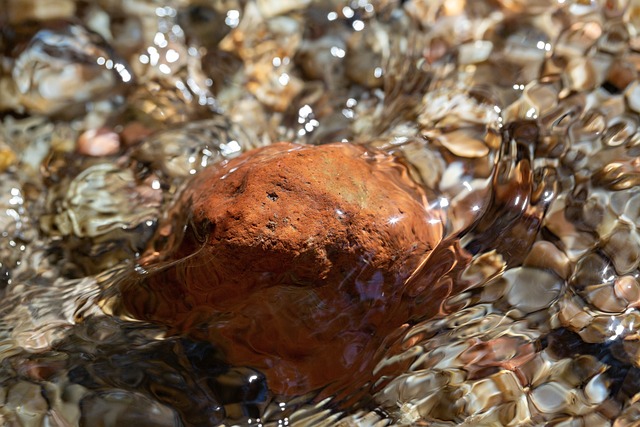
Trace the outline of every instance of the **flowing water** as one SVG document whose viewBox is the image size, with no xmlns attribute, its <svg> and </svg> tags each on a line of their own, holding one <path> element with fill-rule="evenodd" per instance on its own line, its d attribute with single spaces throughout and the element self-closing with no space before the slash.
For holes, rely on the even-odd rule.
<svg viewBox="0 0 640 427">
<path fill-rule="evenodd" d="M 640 234 L 640 130 L 640 2 L 632 0 L 416 0 L 402 1 L 140 0 L 58 1 L 5 0 L 0 6 L 0 416 L 1 425 L 166 426 L 261 425 L 275 426 L 502 425 L 624 426 L 640 424 Z M 392 293 L 333 299 L 350 329 L 370 335 L 348 341 L 332 319 L 308 315 L 320 307 L 307 298 L 323 296 L 321 291 L 275 294 L 247 293 L 248 313 L 265 313 L 258 333 L 243 335 L 232 314 L 230 340 L 209 332 L 230 319 L 189 312 L 179 323 L 171 310 L 181 310 L 186 300 L 156 302 L 154 292 L 174 280 L 169 272 L 186 261 L 171 259 L 176 247 L 190 238 L 189 185 L 206 168 L 220 168 L 244 152 L 281 141 L 318 145 L 347 140 L 378 156 L 394 155 L 441 225 L 441 239 Z M 291 390 L 274 367 L 304 367 L 323 382 Z M 377 299 L 375 315 L 342 303 Z M 333 355 L 352 354 L 358 365 L 331 366 Z M 320 319 L 332 326 L 328 338 L 305 322 Z M 242 254 L 224 266 L 244 277 Z M 358 323 L 366 315 L 378 320 Z M 396 301 L 403 310 L 388 308 Z"/>
</svg>

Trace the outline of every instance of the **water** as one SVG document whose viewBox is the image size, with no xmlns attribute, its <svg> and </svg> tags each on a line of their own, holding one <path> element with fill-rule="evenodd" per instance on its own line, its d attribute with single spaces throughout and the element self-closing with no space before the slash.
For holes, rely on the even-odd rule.
<svg viewBox="0 0 640 427">
<path fill-rule="evenodd" d="M 5 425 L 510 425 L 628 425 L 638 421 L 638 319 L 640 255 L 638 173 L 638 6 L 634 1 L 452 2 L 310 2 L 228 1 L 211 5 L 153 1 L 88 3 L 62 0 L 54 7 L 10 1 L 0 16 L 0 173 L 0 418 Z M 187 242 L 197 254 L 201 240 L 183 203 L 191 181 L 250 150 L 285 140 L 314 146 L 348 139 L 370 152 L 398 156 L 436 219 L 442 219 L 439 238 L 397 286 L 390 278 L 378 282 L 386 293 L 338 288 L 326 294 L 303 287 L 275 296 L 246 289 L 245 308 L 230 310 L 231 320 L 199 310 L 181 294 L 147 295 L 139 289 L 175 289 L 182 279 L 167 273 L 181 265 L 174 249 Z M 340 331 L 330 319 L 309 315 L 332 301 L 351 326 Z M 331 366 L 353 344 L 359 368 Z M 262 326 L 261 312 L 280 326 L 245 332 L 240 321 Z M 304 382 L 313 371 L 323 379 L 290 389 L 281 385 L 292 378 Z M 246 284 L 242 267 L 227 263 L 238 284 Z M 208 299 L 207 279 L 198 278 L 199 299 Z M 267 193 L 263 203 L 285 202 L 281 195 Z M 212 332 L 226 323 L 228 338 Z M 318 319 L 331 325 L 325 338 Z M 209 300 L 214 306 L 234 290 Z"/>
</svg>

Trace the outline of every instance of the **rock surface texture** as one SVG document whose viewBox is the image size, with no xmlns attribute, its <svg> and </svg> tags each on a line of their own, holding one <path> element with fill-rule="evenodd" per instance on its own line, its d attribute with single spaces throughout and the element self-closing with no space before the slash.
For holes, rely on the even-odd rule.
<svg viewBox="0 0 640 427">
<path fill-rule="evenodd" d="M 373 355 L 385 336 L 411 318 L 413 308 L 406 287 L 407 279 L 442 239 L 443 226 L 436 212 L 429 210 L 425 194 L 410 177 L 408 169 L 394 157 L 367 151 L 360 146 L 344 143 L 329 144 L 317 147 L 278 143 L 246 154 L 200 172 L 182 197 L 191 204 L 185 236 L 165 261 L 178 261 L 123 288 L 125 306 L 137 317 L 169 325 L 176 331 L 214 342 L 221 347 L 230 363 L 258 368 L 266 374 L 270 388 L 278 394 L 298 394 L 326 387 L 333 391 L 344 390 L 354 377 L 367 378 L 363 373 L 371 369 Z"/>
</svg>

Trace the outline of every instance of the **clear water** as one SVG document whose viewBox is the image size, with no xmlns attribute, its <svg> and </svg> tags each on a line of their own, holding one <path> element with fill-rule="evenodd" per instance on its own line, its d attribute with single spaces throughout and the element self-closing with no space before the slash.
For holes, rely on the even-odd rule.
<svg viewBox="0 0 640 427">
<path fill-rule="evenodd" d="M 638 146 L 640 5 L 633 1 L 448 1 L 310 2 L 228 1 L 205 4 L 183 1 L 89 2 L 66 0 L 48 3 L 10 1 L 0 15 L 0 298 L 0 420 L 7 425 L 161 426 L 252 425 L 631 425 L 638 422 L 638 326 L 640 241 L 637 227 L 640 210 Z M 178 242 L 187 219 L 179 200 L 192 176 L 252 149 L 284 140 L 313 145 L 345 140 L 403 158 L 432 208 L 444 217 L 444 239 L 404 283 L 405 319 L 389 313 L 391 327 L 372 331 L 375 345 L 365 372 L 354 372 L 352 380 L 299 394 L 275 393 L 263 368 L 230 362 L 228 345 L 125 310 L 122 287 Z"/>
</svg>

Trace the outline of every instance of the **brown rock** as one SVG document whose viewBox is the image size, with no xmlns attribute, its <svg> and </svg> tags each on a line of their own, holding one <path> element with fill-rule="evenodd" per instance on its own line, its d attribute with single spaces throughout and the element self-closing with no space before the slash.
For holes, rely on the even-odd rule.
<svg viewBox="0 0 640 427">
<path fill-rule="evenodd" d="M 608 71 L 606 82 L 613 86 L 616 90 L 623 91 L 637 78 L 637 72 L 633 64 L 629 62 L 619 60 L 615 60 L 612 64 Z"/>
<path fill-rule="evenodd" d="M 168 259 L 181 261 L 139 283 L 123 288 L 125 304 L 136 317 L 169 324 L 177 331 L 213 341 L 222 347 L 231 363 L 256 367 L 265 372 L 272 390 L 279 394 L 298 394 L 330 385 L 336 390 L 344 387 L 355 375 L 371 368 L 372 355 L 387 334 L 408 320 L 410 316 L 404 287 L 408 278 L 442 238 L 442 225 L 435 213 L 428 210 L 425 194 L 409 177 L 406 167 L 391 156 L 368 152 L 362 147 L 344 143 L 329 144 L 317 147 L 280 143 L 247 153 L 221 166 L 204 169 L 187 189 L 185 199 L 191 199 L 190 222 L 182 242 Z"/>
</svg>

